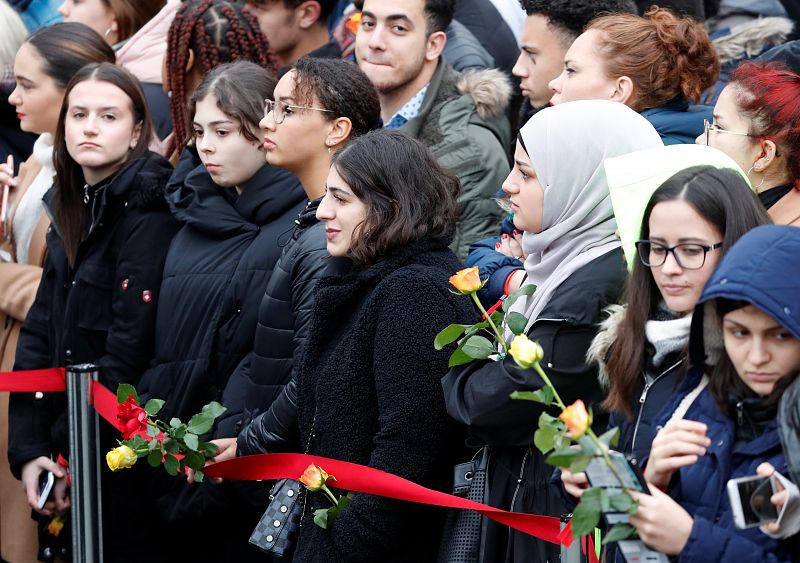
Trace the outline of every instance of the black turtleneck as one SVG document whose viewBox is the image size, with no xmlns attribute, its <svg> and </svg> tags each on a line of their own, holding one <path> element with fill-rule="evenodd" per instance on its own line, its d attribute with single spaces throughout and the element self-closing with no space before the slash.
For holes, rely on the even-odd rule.
<svg viewBox="0 0 800 563">
<path fill-rule="evenodd" d="M 777 405 L 769 404 L 768 397 L 760 397 L 753 395 L 742 397 L 732 393 L 728 395 L 728 403 L 735 413 L 734 422 L 736 427 L 735 438 L 736 446 L 752 441 L 762 434 L 767 426 L 777 415 Z"/>
<path fill-rule="evenodd" d="M 759 199 L 766 209 L 770 209 L 774 205 L 793 188 L 793 184 L 789 184 L 777 186 L 766 190 L 758 194 Z"/>
</svg>

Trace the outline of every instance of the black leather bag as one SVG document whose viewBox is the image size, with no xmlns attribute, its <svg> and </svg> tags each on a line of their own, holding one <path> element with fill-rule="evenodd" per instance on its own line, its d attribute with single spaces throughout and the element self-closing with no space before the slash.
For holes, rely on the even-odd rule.
<svg viewBox="0 0 800 563">
<path fill-rule="evenodd" d="M 291 559 L 297 541 L 302 513 L 303 505 L 300 501 L 300 485 L 298 481 L 288 479 L 284 479 L 276 482 L 270 494 L 270 503 L 256 526 L 249 539 L 249 544 L 260 550 L 276 557 Z"/>
<path fill-rule="evenodd" d="M 477 563 L 481 561 L 487 522 L 481 514 L 471 510 L 452 509 L 448 512 L 438 558 L 438 563 Z M 488 497 L 488 468 L 490 456 L 489 448 L 485 446 L 475 454 L 471 461 L 456 465 L 454 469 L 454 478 L 453 495 L 484 504 Z"/>
</svg>

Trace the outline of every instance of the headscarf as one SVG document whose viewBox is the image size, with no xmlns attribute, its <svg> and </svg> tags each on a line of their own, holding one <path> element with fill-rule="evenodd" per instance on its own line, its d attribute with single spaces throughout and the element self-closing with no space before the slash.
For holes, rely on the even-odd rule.
<svg viewBox="0 0 800 563">
<path fill-rule="evenodd" d="M 635 151 L 664 145 L 659 135 L 646 119 L 622 103 L 600 100 L 570 102 L 544 109 L 533 116 L 520 131 L 521 138 L 544 192 L 542 226 L 541 233 L 524 232 L 521 244 L 527 257 L 525 263 L 526 279 L 524 285 L 533 284 L 538 287 L 532 296 L 517 301 L 512 309 L 525 315 L 528 319 L 526 330 L 530 328 L 549 301 L 555 290 L 576 271 L 621 245 L 615 233 L 617 228 L 603 165 L 604 159 Z"/>
</svg>

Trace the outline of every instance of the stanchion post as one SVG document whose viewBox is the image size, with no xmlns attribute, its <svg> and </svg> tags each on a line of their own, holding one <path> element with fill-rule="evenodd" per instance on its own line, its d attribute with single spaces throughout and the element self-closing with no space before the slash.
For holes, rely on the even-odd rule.
<svg viewBox="0 0 800 563">
<path fill-rule="evenodd" d="M 66 368 L 67 397 L 68 401 L 71 495 L 72 553 L 74 563 L 103 563 L 102 513 L 100 489 L 100 468 L 101 454 L 99 444 L 99 426 L 97 413 L 91 406 L 92 382 L 97 380 L 99 375 L 99 367 L 92 364 L 83 364 Z"/>
</svg>

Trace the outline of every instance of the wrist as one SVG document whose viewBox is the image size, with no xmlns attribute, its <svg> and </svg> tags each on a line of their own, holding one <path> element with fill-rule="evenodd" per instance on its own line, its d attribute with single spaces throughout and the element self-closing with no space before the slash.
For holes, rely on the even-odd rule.
<svg viewBox="0 0 800 563">
<path fill-rule="evenodd" d="M 504 284 L 503 291 L 503 295 L 509 295 L 520 288 L 522 280 L 524 276 L 524 269 L 516 269 L 509 274 L 506 279 Z"/>
</svg>

